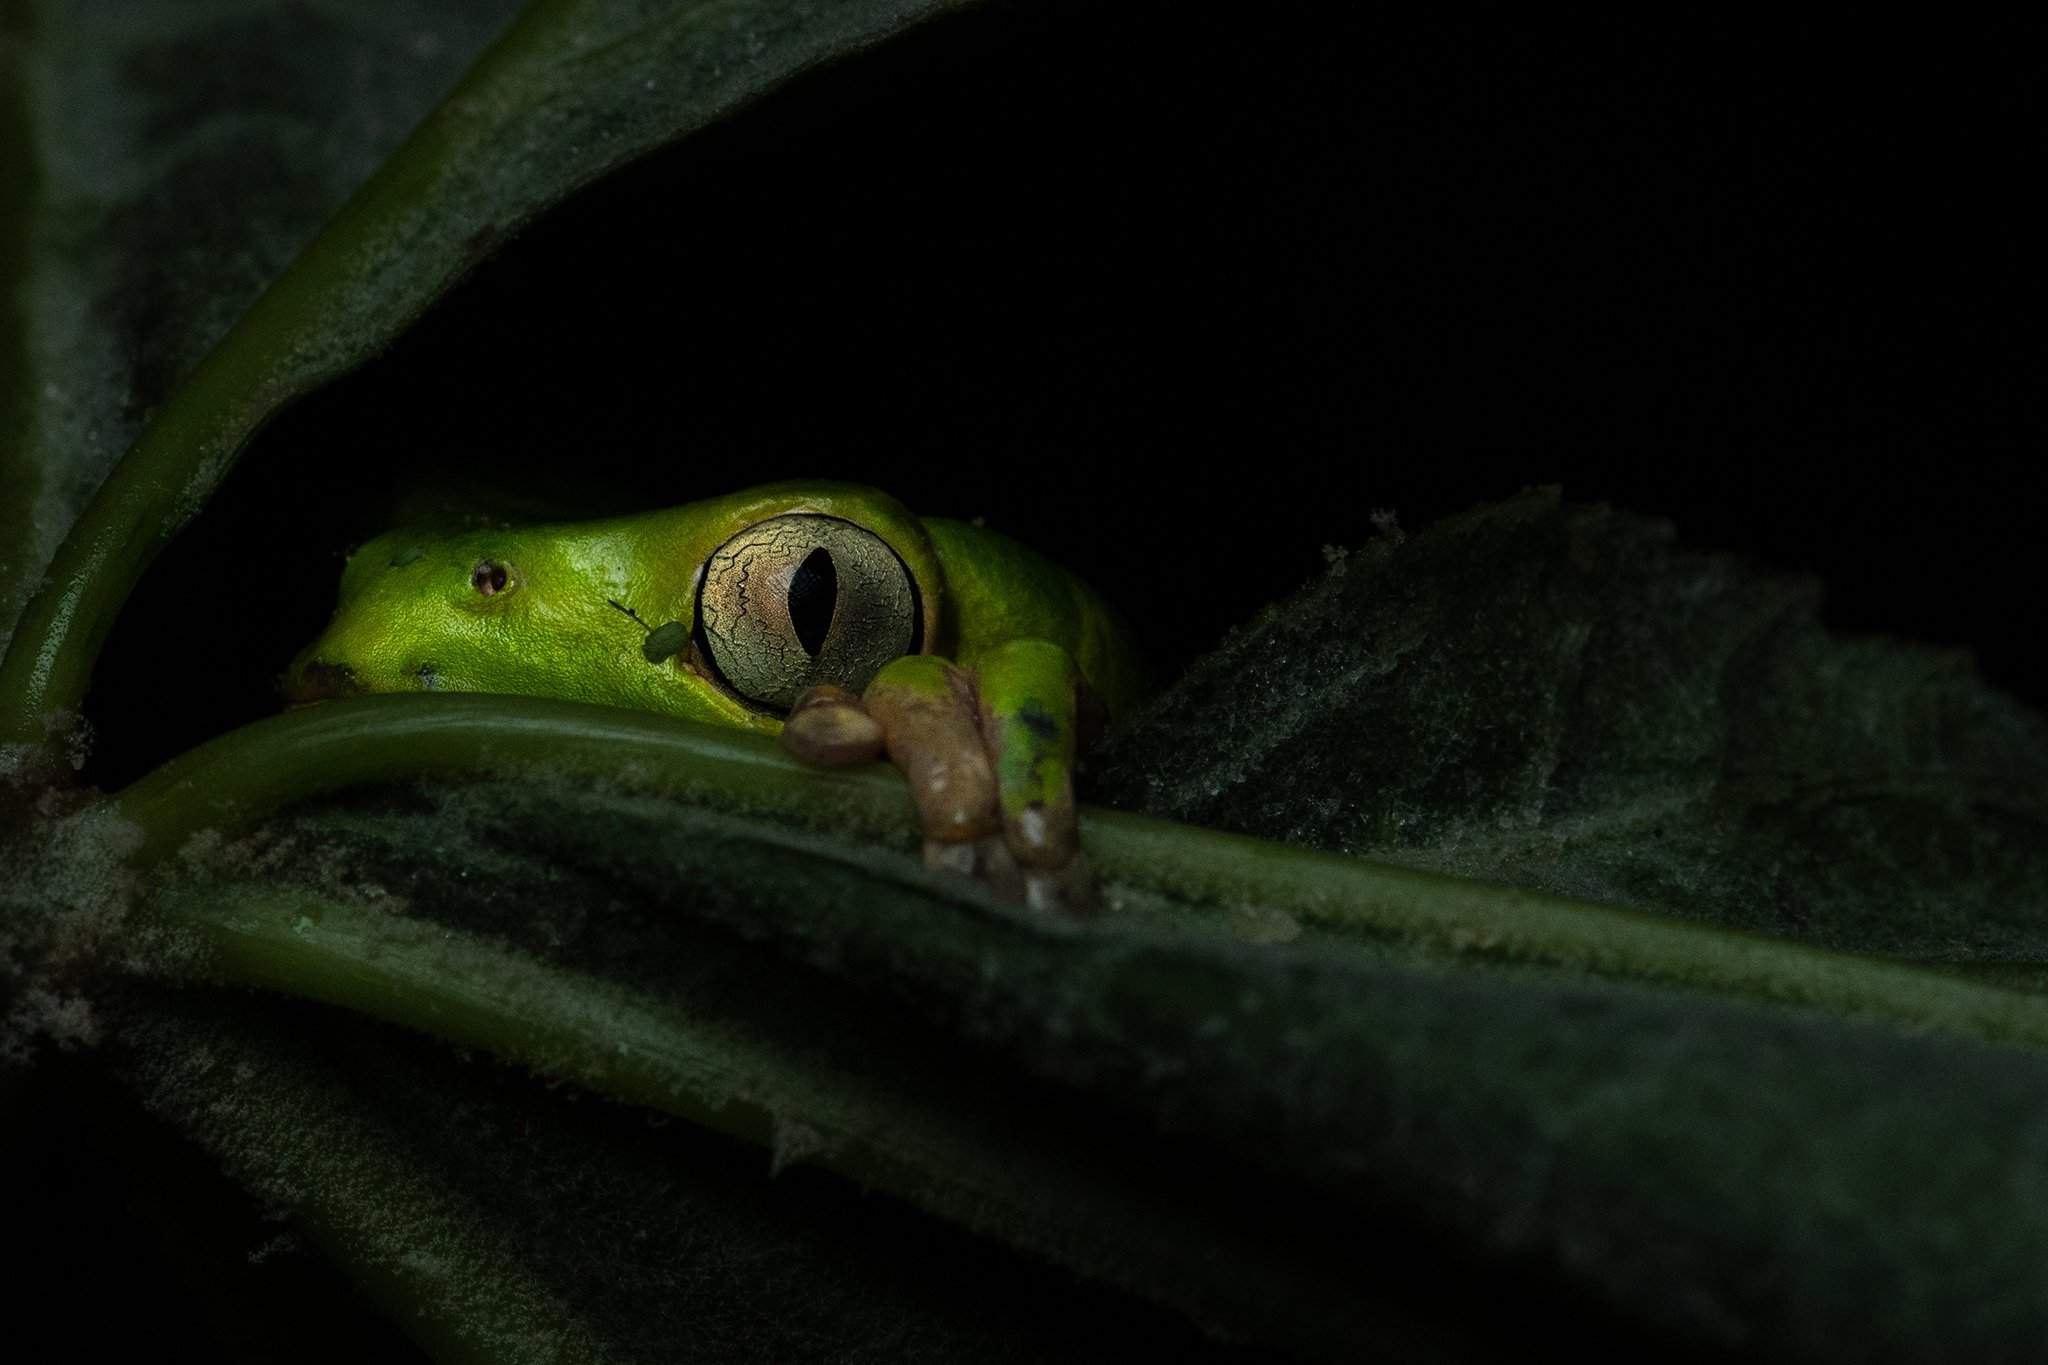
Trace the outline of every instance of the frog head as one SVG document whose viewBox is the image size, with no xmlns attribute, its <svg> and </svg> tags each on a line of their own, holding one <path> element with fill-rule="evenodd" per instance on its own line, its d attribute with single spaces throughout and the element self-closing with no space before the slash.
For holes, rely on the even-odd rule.
<svg viewBox="0 0 2048 1365">
<path fill-rule="evenodd" d="M 295 657 L 280 683 L 287 702 L 299 704 L 365 693 L 463 691 L 521 694 L 627 705 L 762 729 L 756 713 L 736 703 L 694 667 L 686 644 L 690 591 L 685 576 L 654 571 L 630 520 L 439 533 L 397 531 L 369 540 L 352 554 L 343 573 L 335 615 L 327 628 Z M 650 649 L 650 639 L 676 647 Z"/>
<path fill-rule="evenodd" d="M 281 682 L 287 701 L 304 703 L 365 693 L 471 691 L 542 696 L 648 710 L 773 733 L 804 686 L 827 681 L 858 690 L 888 660 L 940 637 L 943 577 L 925 528 L 890 498 L 855 485 L 809 482 L 768 485 L 662 511 L 604 520 L 448 532 L 396 531 L 368 541 L 349 557 L 333 621 L 294 660 Z"/>
</svg>

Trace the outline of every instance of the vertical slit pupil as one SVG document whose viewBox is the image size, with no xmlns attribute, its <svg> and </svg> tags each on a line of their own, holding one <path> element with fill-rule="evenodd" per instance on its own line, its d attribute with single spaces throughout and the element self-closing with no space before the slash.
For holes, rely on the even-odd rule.
<svg viewBox="0 0 2048 1365">
<path fill-rule="evenodd" d="M 827 549 L 819 546 L 801 563 L 791 578 L 788 593 L 789 618 L 799 642 L 810 656 L 816 657 L 822 648 L 829 632 L 837 602 L 837 578 L 836 567 Z"/>
</svg>

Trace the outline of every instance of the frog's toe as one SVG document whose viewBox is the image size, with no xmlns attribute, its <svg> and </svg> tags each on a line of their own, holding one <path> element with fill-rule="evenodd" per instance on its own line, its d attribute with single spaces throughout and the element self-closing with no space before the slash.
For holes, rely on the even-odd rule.
<svg viewBox="0 0 2048 1365">
<path fill-rule="evenodd" d="M 1048 913 L 1087 914 L 1099 905 L 1098 885 L 1086 856 L 1077 851 L 1058 866 L 1034 866 L 1021 863 L 1014 854 L 1010 841 L 1005 835 L 991 835 L 974 841 L 925 840 L 924 859 L 926 866 L 971 877 L 987 885 L 998 896 Z"/>
<path fill-rule="evenodd" d="M 991 650 L 981 658 L 979 699 L 984 742 L 992 755 L 999 786 L 999 803 L 1007 845 L 1018 864 L 1026 870 L 1026 900 L 1078 907 L 1094 899 L 1085 862 L 1078 862 L 1077 816 L 1073 793 L 1073 774 L 1079 726 L 1080 674 L 1067 652 L 1048 641 L 1015 640 Z"/>
<path fill-rule="evenodd" d="M 880 672 L 862 697 L 868 713 L 880 726 L 889 758 L 906 774 L 925 834 L 926 864 L 975 877 L 1003 897 L 1051 910 L 1082 911 L 1095 904 L 1094 881 L 1079 851 L 1072 787 L 1077 672 L 1065 652 L 1044 642 L 1022 641 L 990 650 L 971 673 L 934 656 L 912 656 L 894 661 Z"/>
<path fill-rule="evenodd" d="M 1093 912 L 1099 905 L 1098 884 L 1085 853 L 1077 851 L 1064 864 L 1056 868 L 1034 867 L 1023 869 L 1021 899 L 1032 908 L 1050 912 L 1081 914 Z"/>
<path fill-rule="evenodd" d="M 820 767 L 847 767 L 874 761 L 881 756 L 884 746 L 883 729 L 854 695 L 837 686 L 821 685 L 806 690 L 798 698 L 783 731 L 784 746 L 801 761 Z"/>
<path fill-rule="evenodd" d="M 997 895 L 1012 901 L 1026 900 L 1028 889 L 1026 875 L 1011 854 L 1003 835 L 992 834 L 970 841 L 949 841 L 927 838 L 924 845 L 924 861 L 928 867 L 959 873 L 984 883 Z"/>
<path fill-rule="evenodd" d="M 1069 778 L 1063 775 L 1052 782 L 1053 791 L 1033 794 L 1041 797 L 1018 803 L 1004 801 L 1004 831 L 1011 851 L 1019 863 L 1033 868 L 1056 869 L 1064 866 L 1076 856 L 1078 849 L 1077 822 Z"/>
<path fill-rule="evenodd" d="M 889 758 L 904 774 L 928 839 L 944 843 L 969 843 L 997 831 L 996 778 L 984 750 L 972 700 L 972 681 L 950 664 L 931 656 L 907 656 L 883 668 L 862 697 L 869 713 L 880 726 Z"/>
</svg>

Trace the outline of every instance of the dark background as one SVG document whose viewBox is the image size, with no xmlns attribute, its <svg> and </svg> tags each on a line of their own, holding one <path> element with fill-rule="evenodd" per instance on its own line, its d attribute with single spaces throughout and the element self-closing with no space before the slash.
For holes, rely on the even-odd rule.
<svg viewBox="0 0 2048 1365">
<path fill-rule="evenodd" d="M 104 657 L 177 663 L 105 669 L 91 703 L 109 783 L 272 707 L 275 674 L 326 618 L 345 549 L 423 506 L 565 515 L 648 509 L 781 476 L 874 482 L 925 513 L 978 516 L 1079 570 L 1124 607 L 1166 677 L 1233 625 L 1314 575 L 1324 546 L 1365 540 L 1374 507 L 1394 508 L 1409 528 L 1536 483 L 1673 519 L 1685 544 L 1734 550 L 1827 581 L 1832 625 L 1974 647 L 1994 683 L 2040 703 L 2048 687 L 2028 666 L 2043 443 L 2039 82 L 2037 34 L 1792 25 L 1413 26 L 1283 6 L 1258 12 L 1164 5 L 998 4 L 803 80 L 724 128 L 618 175 L 516 238 L 377 363 L 295 407 L 261 436 L 217 501 L 145 579 Z"/>
<path fill-rule="evenodd" d="M 1825 579 L 1833 625 L 1973 647 L 1994 683 L 2041 704 L 2048 682 L 2029 669 L 2043 446 L 2039 74 L 2038 33 L 1675 23 L 1447 27 L 1291 8 L 998 4 L 799 83 L 730 125 L 603 184 L 513 241 L 379 362 L 297 406 L 263 434 L 214 504 L 157 563 L 116 628 L 88 709 L 102 736 L 89 777 L 113 786 L 213 733 L 272 711 L 275 674 L 326 617 L 347 546 L 426 506 L 575 514 L 646 509 L 777 477 L 834 477 L 877 483 L 923 512 L 981 517 L 1084 573 L 1125 609 L 1165 676 L 1320 569 L 1323 545 L 1363 541 L 1380 506 L 1412 527 L 1535 483 L 1671 518 L 1685 541 Z M 47 1205 L 17 1224 L 51 1276 L 104 1274 L 105 1229 L 174 1197 L 144 1221 L 193 1229 L 168 1256 L 187 1271 L 158 1301 L 131 1304 L 139 1331 L 193 1317 L 185 1292 L 202 1281 L 261 1337 L 259 1318 L 335 1312 L 338 1278 L 309 1259 L 295 1293 L 245 1260 L 275 1229 L 191 1153 L 84 1108 L 64 1121 L 92 1140 L 48 1137 Z M 362 1317 L 365 1350 L 387 1330 Z"/>
</svg>

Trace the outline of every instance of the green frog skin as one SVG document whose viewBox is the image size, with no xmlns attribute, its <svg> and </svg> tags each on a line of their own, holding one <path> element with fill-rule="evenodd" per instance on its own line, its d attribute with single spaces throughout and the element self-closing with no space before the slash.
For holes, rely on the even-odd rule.
<svg viewBox="0 0 2048 1365">
<path fill-rule="evenodd" d="M 826 766 L 888 758 L 906 774 L 925 830 L 927 861 L 974 873 L 1029 903 L 1081 907 L 1090 899 L 1088 873 L 1076 845 L 1071 769 L 1083 730 L 1134 703 L 1144 690 L 1139 659 L 1116 615 L 1088 585 L 1019 544 L 963 522 L 914 516 L 889 495 L 853 484 L 791 481 L 625 518 L 437 534 L 398 530 L 364 544 L 348 560 L 333 621 L 289 666 L 282 690 L 296 704 L 361 693 L 448 690 L 536 695 L 639 709 L 780 735 L 797 757 Z"/>
</svg>

